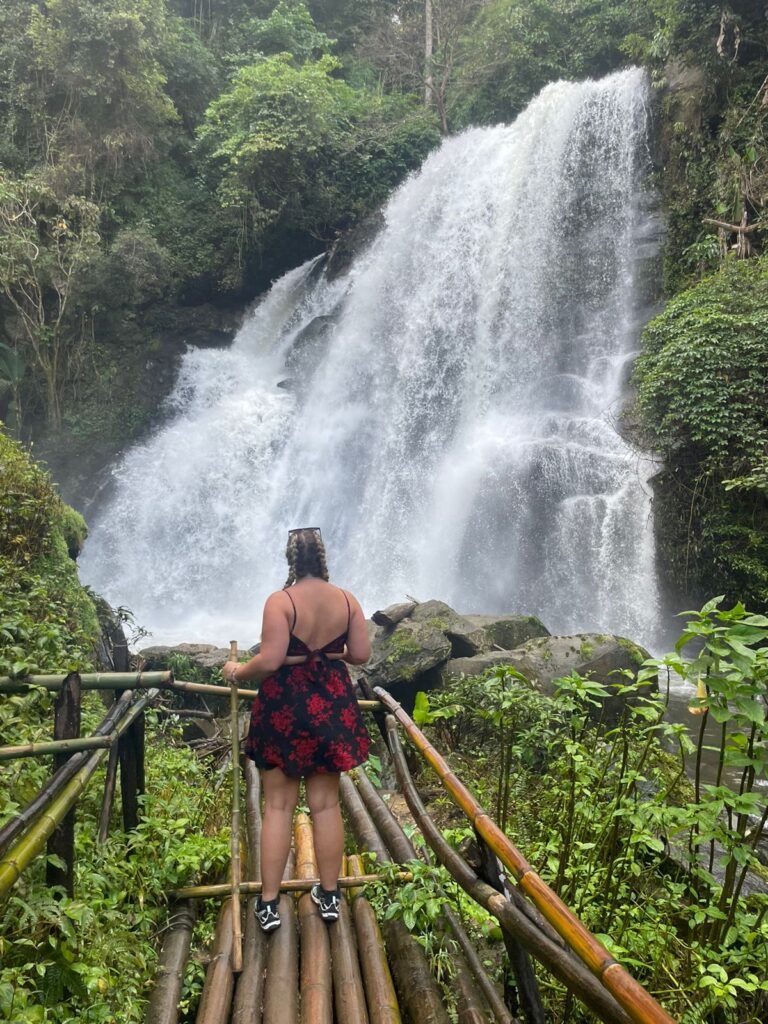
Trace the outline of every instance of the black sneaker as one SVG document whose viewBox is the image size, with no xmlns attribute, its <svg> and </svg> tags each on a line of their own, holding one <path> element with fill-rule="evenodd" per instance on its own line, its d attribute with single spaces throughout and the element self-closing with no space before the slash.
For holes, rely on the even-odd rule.
<svg viewBox="0 0 768 1024">
<path fill-rule="evenodd" d="M 273 931 L 280 926 L 281 920 L 278 908 L 278 897 L 271 901 L 263 902 L 259 896 L 255 908 L 255 914 L 262 930 L 266 933 Z"/>
<path fill-rule="evenodd" d="M 327 922 L 332 922 L 339 919 L 340 894 L 338 889 L 329 891 L 322 888 L 319 884 L 315 884 L 310 891 L 310 895 L 313 901 L 318 905 L 321 918 Z"/>
</svg>

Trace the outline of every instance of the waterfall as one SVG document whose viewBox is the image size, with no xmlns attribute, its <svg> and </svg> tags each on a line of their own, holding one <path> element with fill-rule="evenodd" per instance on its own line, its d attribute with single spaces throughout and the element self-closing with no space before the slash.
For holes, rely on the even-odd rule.
<svg viewBox="0 0 768 1024">
<path fill-rule="evenodd" d="M 442 598 L 461 611 L 534 613 L 554 632 L 615 631 L 652 644 L 659 617 L 649 485 L 653 463 L 624 442 L 615 428 L 638 335 L 648 311 L 648 279 L 660 234 L 647 189 L 647 87 L 642 71 L 629 69 L 597 82 L 551 84 L 511 125 L 473 129 L 444 142 L 388 201 L 383 229 L 345 276 L 330 282 L 316 261 L 287 273 L 265 296 L 228 350 L 189 350 L 184 359 L 165 423 L 150 440 L 130 450 L 115 469 L 113 493 L 98 515 L 81 561 L 85 580 L 114 603 L 127 605 L 158 640 L 256 638 L 262 599 L 285 580 L 285 530 L 302 525 L 322 526 L 333 578 L 358 594 L 368 612 L 409 595 Z"/>
</svg>

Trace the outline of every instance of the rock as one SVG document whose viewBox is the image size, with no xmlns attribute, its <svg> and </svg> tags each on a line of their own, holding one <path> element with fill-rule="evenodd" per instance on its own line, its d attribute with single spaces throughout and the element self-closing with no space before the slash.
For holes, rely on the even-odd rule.
<svg viewBox="0 0 768 1024">
<path fill-rule="evenodd" d="M 519 658 L 516 651 L 495 651 L 485 653 L 472 657 L 464 657 L 449 660 L 443 667 L 442 674 L 444 685 L 448 685 L 463 676 L 473 676 L 482 675 L 487 671 L 501 665 L 510 665 L 516 669 Z"/>
<path fill-rule="evenodd" d="M 311 378 L 324 357 L 333 327 L 337 318 L 332 315 L 321 315 L 314 318 L 297 334 L 285 359 L 285 365 L 289 375 L 288 381 L 281 381 L 279 387 L 289 385 L 288 390 L 299 391 Z"/>
<path fill-rule="evenodd" d="M 416 692 L 421 689 L 432 689 L 442 684 L 439 669 L 451 656 L 451 642 L 440 627 L 428 620 L 420 621 L 411 618 L 398 623 L 394 630 L 377 629 L 372 641 L 373 653 L 367 668 L 367 675 L 372 685 L 381 685 L 401 700 L 410 697 L 407 702 L 411 707 Z"/>
<path fill-rule="evenodd" d="M 144 648 L 138 653 L 143 662 L 145 670 L 154 670 L 170 668 L 172 659 L 179 658 L 188 659 L 192 667 L 200 671 L 204 678 L 209 678 L 213 670 L 221 667 L 229 658 L 229 650 L 225 648 L 219 648 L 214 645 L 202 644 L 182 643 L 171 647 L 165 646 L 156 646 Z"/>
<path fill-rule="evenodd" d="M 327 280 L 332 281 L 348 272 L 354 259 L 368 247 L 385 226 L 385 220 L 382 210 L 378 209 L 367 216 L 361 221 L 357 222 L 354 227 L 340 235 L 329 251 L 324 270 Z"/>
<path fill-rule="evenodd" d="M 451 660 L 443 668 L 442 677 L 446 685 L 462 675 L 480 674 L 499 665 L 509 664 L 532 682 L 543 693 L 550 696 L 555 692 L 554 680 L 575 672 L 610 687 L 619 687 L 627 681 L 625 670 L 635 676 L 640 665 L 650 655 L 642 648 L 625 638 L 601 634 L 579 634 L 568 636 L 550 636 L 533 639 L 514 650 L 485 654 L 477 657 Z M 619 721 L 627 698 L 621 694 L 608 697 L 601 708 L 594 708 L 594 718 L 602 716 L 609 725 Z M 647 692 L 654 692 L 657 685 L 649 683 Z"/>
<path fill-rule="evenodd" d="M 485 648 L 485 638 L 482 630 L 478 628 L 466 618 L 460 615 L 442 601 L 431 600 L 417 604 L 409 617 L 414 622 L 425 623 L 444 633 L 451 645 L 451 657 L 456 658 L 473 656 L 482 652 Z"/>
<path fill-rule="evenodd" d="M 550 636 L 550 632 L 536 616 L 510 614 L 501 616 L 481 615 L 465 615 L 465 620 L 482 631 L 484 638 L 483 652 L 495 650 L 509 651 L 515 649 L 531 639 Z"/>
</svg>

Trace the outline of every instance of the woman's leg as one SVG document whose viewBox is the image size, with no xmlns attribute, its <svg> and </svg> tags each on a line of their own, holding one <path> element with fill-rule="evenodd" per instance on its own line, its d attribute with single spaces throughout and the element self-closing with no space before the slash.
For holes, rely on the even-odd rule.
<svg viewBox="0 0 768 1024">
<path fill-rule="evenodd" d="M 321 887 L 327 890 L 336 890 L 342 862 L 344 839 L 343 825 L 339 803 L 339 774 L 313 774 L 306 779 L 307 801 L 312 815 L 314 843 Z"/>
<path fill-rule="evenodd" d="M 261 857 L 262 901 L 267 902 L 277 897 L 291 843 L 293 813 L 297 803 L 299 788 L 299 780 L 288 777 L 278 767 L 267 771 L 262 771 L 262 784 L 265 800 L 265 806 L 261 837 Z"/>
</svg>

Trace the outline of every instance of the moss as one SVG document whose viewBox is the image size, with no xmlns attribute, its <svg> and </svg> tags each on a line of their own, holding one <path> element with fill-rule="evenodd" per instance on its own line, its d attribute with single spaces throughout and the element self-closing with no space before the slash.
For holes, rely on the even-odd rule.
<svg viewBox="0 0 768 1024">
<path fill-rule="evenodd" d="M 392 664 L 401 658 L 411 655 L 418 654 L 421 650 L 420 646 L 410 631 L 400 630 L 396 629 L 389 638 L 387 642 L 390 648 L 390 652 L 385 659 L 388 664 Z"/>
<path fill-rule="evenodd" d="M 645 655 L 641 649 L 633 642 L 625 638 L 617 638 L 617 644 L 627 651 L 631 659 L 638 667 L 642 665 L 645 660 Z"/>
<path fill-rule="evenodd" d="M 426 620 L 426 624 L 434 628 L 439 631 L 444 632 L 448 630 L 450 625 L 446 619 L 438 617 L 436 617 Z"/>
<path fill-rule="evenodd" d="M 86 531 L 82 517 L 63 503 L 45 471 L 31 459 L 23 447 L 0 431 L 0 625 L 0 674 L 88 667 L 94 660 L 99 634 L 98 620 L 93 602 L 79 581 L 75 563 L 70 555 L 83 541 Z"/>
<path fill-rule="evenodd" d="M 591 659 L 594 653 L 594 648 L 593 644 L 586 640 L 583 640 L 580 645 L 579 652 L 580 656 L 586 660 Z"/>
<path fill-rule="evenodd" d="M 82 515 L 70 506 L 62 505 L 59 519 L 61 531 L 66 544 L 67 550 L 70 558 L 76 559 L 81 551 L 88 534 L 87 525 Z"/>
</svg>

